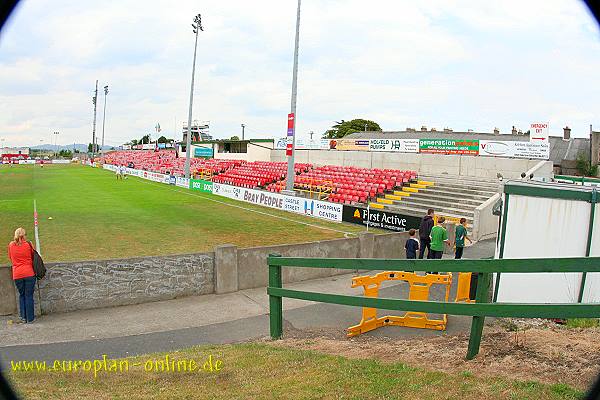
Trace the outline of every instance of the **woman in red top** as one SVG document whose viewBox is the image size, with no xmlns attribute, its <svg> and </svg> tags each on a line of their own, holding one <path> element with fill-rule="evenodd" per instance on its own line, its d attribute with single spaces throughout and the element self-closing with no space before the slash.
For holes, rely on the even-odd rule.
<svg viewBox="0 0 600 400">
<path fill-rule="evenodd" d="M 8 256 L 12 263 L 13 279 L 19 293 L 19 301 L 20 317 L 22 322 L 29 323 L 33 322 L 34 318 L 34 301 L 33 296 L 36 280 L 35 274 L 33 268 L 33 246 L 26 239 L 26 232 L 24 228 L 17 228 L 14 235 L 14 240 L 9 243 L 8 248 Z"/>
</svg>

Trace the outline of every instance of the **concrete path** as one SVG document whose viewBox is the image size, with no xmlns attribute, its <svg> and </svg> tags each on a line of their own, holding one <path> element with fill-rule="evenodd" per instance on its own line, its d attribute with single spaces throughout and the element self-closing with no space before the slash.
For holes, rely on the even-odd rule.
<svg viewBox="0 0 600 400">
<path fill-rule="evenodd" d="M 269 336 L 268 299 L 265 288 L 256 288 L 223 295 L 205 295 L 159 302 L 42 316 L 32 324 L 9 324 L 10 318 L 2 317 L 0 321 L 0 360 L 4 367 L 7 360 L 27 360 L 82 359 L 100 357 L 105 354 L 111 357 L 120 357 L 162 351 L 169 351 L 201 344 L 217 344 L 239 342 Z M 292 299 L 283 299 L 285 327 L 300 329 L 335 329 L 341 336 L 346 328 L 360 322 L 361 308 L 317 303 Z M 286 285 L 286 287 L 301 290 L 356 295 L 362 295 L 362 288 L 350 288 L 352 274 L 349 274 Z M 470 317 L 449 317 L 448 332 L 442 332 L 394 327 L 377 330 L 368 335 L 393 337 L 406 336 L 428 336 L 466 332 L 470 325 Z M 484 241 L 465 250 L 465 258 L 481 258 L 493 255 L 494 241 Z M 405 283 L 388 282 L 381 291 L 381 297 L 406 298 L 408 289 Z M 441 288 L 433 288 L 431 298 L 440 299 L 443 294 Z M 451 294 L 453 299 L 456 279 Z M 379 315 L 385 315 L 385 310 L 381 310 Z"/>
</svg>

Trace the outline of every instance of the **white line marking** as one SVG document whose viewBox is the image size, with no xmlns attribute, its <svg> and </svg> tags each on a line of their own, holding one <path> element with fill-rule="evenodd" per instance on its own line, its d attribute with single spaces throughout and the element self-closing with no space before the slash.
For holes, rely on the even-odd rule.
<svg viewBox="0 0 600 400">
<path fill-rule="evenodd" d="M 35 235 L 36 247 L 37 252 L 41 255 L 41 251 L 39 239 L 38 226 L 38 217 L 37 210 L 36 201 L 34 198 L 33 202 L 34 206 L 34 231 Z"/>
<path fill-rule="evenodd" d="M 328 230 L 344 234 L 345 236 L 350 235 L 356 236 L 357 234 L 352 232 L 348 232 L 328 227 L 321 226 L 288 218 L 275 215 L 265 212 L 252 209 L 229 203 L 206 197 L 201 195 L 197 193 L 181 190 L 176 190 L 177 186 L 174 186 L 172 189 L 177 192 L 192 196 L 201 198 L 210 201 L 228 206 L 241 209 L 259 214 L 300 224 L 313 227 L 315 228 Z M 159 185 L 163 187 L 168 185 L 157 182 L 145 180 L 138 177 L 135 178 L 141 179 L 142 183 Z"/>
</svg>

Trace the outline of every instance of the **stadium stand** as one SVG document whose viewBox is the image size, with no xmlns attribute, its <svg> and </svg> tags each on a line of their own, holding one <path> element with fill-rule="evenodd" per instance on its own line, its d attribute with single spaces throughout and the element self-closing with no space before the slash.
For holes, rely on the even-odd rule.
<svg viewBox="0 0 600 400">
<path fill-rule="evenodd" d="M 168 173 L 180 176 L 184 175 L 185 157 L 177 158 L 175 151 L 169 150 L 161 150 L 159 151 L 120 151 L 108 153 L 103 159 L 103 162 L 115 165 L 123 165 L 127 166 L 133 164 L 134 168 L 144 170 L 166 174 Z M 222 173 L 232 168 L 242 165 L 245 162 L 241 160 L 221 160 L 213 159 L 191 158 L 190 170 L 192 174 L 196 174 L 202 171 L 209 171 L 213 174 L 217 174 Z"/>
<path fill-rule="evenodd" d="M 294 187 L 301 190 L 318 191 L 324 192 L 324 188 L 330 188 L 327 198 L 329 201 L 348 204 L 357 203 L 364 203 L 378 195 L 417 178 L 417 173 L 413 171 L 404 171 L 388 169 L 375 169 L 351 167 L 331 166 L 326 165 L 311 169 L 295 177 Z M 285 188 L 285 182 L 278 182 L 268 186 L 267 190 L 278 192 Z"/>
<path fill-rule="evenodd" d="M 268 162 L 259 161 L 246 163 L 213 177 L 212 182 L 221 183 L 250 188 L 262 188 L 266 186 L 282 180 L 287 176 L 287 163 L 283 162 Z M 309 164 L 295 164 L 295 173 L 299 174 L 307 171 L 313 167 Z"/>
<path fill-rule="evenodd" d="M 311 197 L 316 193 L 319 199 L 346 204 L 367 203 L 377 197 L 415 180 L 417 176 L 416 171 L 404 171 L 392 169 L 376 169 L 325 165 L 316 167 L 310 164 L 295 164 L 294 189 L 303 192 L 308 192 Z M 192 175 L 201 175 L 214 182 L 255 189 L 265 189 L 272 192 L 281 192 L 286 187 L 287 162 L 268 162 L 264 161 L 248 162 L 240 160 L 225 160 L 193 158 L 191 162 Z M 108 153 L 104 158 L 104 162 L 116 165 L 132 165 L 137 169 L 142 169 L 154 172 L 182 175 L 186 158 L 177 158 L 174 151 L 168 150 L 159 151 L 120 151 Z"/>
</svg>

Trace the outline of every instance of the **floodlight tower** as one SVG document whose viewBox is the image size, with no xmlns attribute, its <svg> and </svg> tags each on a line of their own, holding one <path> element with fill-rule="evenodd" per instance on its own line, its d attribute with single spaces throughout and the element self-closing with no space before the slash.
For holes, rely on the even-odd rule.
<svg viewBox="0 0 600 400">
<path fill-rule="evenodd" d="M 105 123 L 106 105 L 108 90 L 108 85 L 104 85 L 104 106 L 103 115 L 102 134 L 102 142 L 100 151 L 103 155 L 104 153 L 104 141 Z"/>
<path fill-rule="evenodd" d="M 288 158 L 286 189 L 289 193 L 293 195 L 295 170 L 294 166 L 295 146 L 295 140 L 296 112 L 297 86 L 298 62 L 299 38 L 300 12 L 301 6 L 301 0 L 298 0 L 295 41 L 292 85 L 291 108 L 291 113 L 294 119 L 293 124 L 293 129 L 291 149 L 291 154 Z"/>
<path fill-rule="evenodd" d="M 96 116 L 97 106 L 98 84 L 98 80 L 96 80 L 96 83 L 94 95 L 92 98 L 92 100 L 94 107 L 93 131 L 92 144 L 92 159 L 93 159 L 95 155 L 96 139 Z"/>
<path fill-rule="evenodd" d="M 194 23 L 192 25 L 195 36 L 195 43 L 194 52 L 192 73 L 190 95 L 189 107 L 188 120 L 188 129 L 186 143 L 186 150 L 185 173 L 185 177 L 190 179 L 190 163 L 191 134 L 192 114 L 193 96 L 194 84 L 195 68 L 197 49 L 197 45 L 198 35 L 199 31 L 204 31 L 201 22 L 201 14 L 197 14 L 194 19 Z"/>
</svg>

